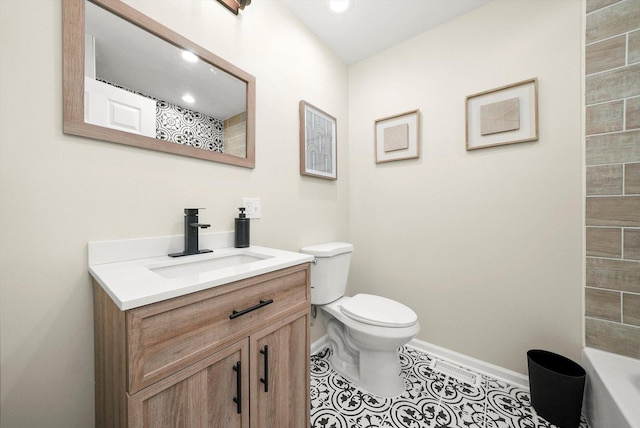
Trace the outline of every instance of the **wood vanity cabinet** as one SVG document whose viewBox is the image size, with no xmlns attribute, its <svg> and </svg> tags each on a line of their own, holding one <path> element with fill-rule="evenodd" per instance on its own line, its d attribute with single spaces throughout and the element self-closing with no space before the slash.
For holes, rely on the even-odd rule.
<svg viewBox="0 0 640 428">
<path fill-rule="evenodd" d="M 309 316 L 310 312 L 309 263 L 284 269 L 122 312 L 94 280 L 95 357 L 96 387 L 96 427 L 136 427 L 299 428 L 309 426 Z"/>
</svg>

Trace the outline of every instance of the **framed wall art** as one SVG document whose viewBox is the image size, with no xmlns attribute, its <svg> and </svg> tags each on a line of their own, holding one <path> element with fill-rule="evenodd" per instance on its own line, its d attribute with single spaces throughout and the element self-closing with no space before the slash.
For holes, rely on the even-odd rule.
<svg viewBox="0 0 640 428">
<path fill-rule="evenodd" d="M 531 141 L 536 141 L 538 137 L 537 79 L 535 78 L 476 94 L 466 97 L 466 149 L 470 150 Z"/>
<path fill-rule="evenodd" d="M 305 101 L 300 101 L 299 105 L 300 125 L 300 174 L 303 175 L 332 180 L 337 180 L 337 120 L 332 116 Z"/>
<path fill-rule="evenodd" d="M 375 157 L 376 163 L 380 163 L 415 158 L 419 158 L 419 110 L 415 110 L 384 118 L 375 121 Z"/>
</svg>

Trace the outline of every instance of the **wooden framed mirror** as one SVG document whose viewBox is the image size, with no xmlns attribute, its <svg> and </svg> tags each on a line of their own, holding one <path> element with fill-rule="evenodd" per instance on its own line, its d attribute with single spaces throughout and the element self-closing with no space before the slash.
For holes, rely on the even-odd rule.
<svg viewBox="0 0 640 428">
<path fill-rule="evenodd" d="M 118 0 L 62 0 L 63 20 L 63 69 L 64 133 L 250 168 L 255 167 L 255 78 L 237 67 Z"/>
</svg>

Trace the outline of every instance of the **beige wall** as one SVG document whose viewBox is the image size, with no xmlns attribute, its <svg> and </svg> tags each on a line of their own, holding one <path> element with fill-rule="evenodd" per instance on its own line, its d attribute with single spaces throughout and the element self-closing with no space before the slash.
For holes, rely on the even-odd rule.
<svg viewBox="0 0 640 428">
<path fill-rule="evenodd" d="M 350 200 L 350 238 L 355 247 L 349 293 L 370 292 L 394 298 L 412 307 L 417 312 L 422 329 L 417 338 L 526 374 L 526 350 L 533 348 L 545 348 L 578 359 L 582 341 L 582 209 L 581 64 L 582 2 L 578 0 L 548 1 L 496 0 L 462 17 L 352 66 L 349 72 L 349 107 L 350 173 L 353 196 Z M 479 92 L 534 77 L 539 79 L 540 141 L 465 152 L 465 96 Z M 421 111 L 421 158 L 375 165 L 374 159 L 374 120 L 414 109 Z"/>
<path fill-rule="evenodd" d="M 586 254 L 585 325 L 587 345 L 640 359 L 640 154 L 638 142 L 640 135 L 640 7 L 640 2 L 633 0 L 589 0 L 586 4 L 585 94 L 586 112 Z"/>
<path fill-rule="evenodd" d="M 367 291 L 393 297 L 415 308 L 423 328 L 418 338 L 525 373 L 524 352 L 538 346 L 576 357 L 581 344 L 582 212 L 581 139 L 581 0 L 539 1 L 496 0 L 472 13 L 352 67 L 349 71 L 275 1 L 255 1 L 238 19 L 212 1 L 126 0 L 131 4 L 257 77 L 257 167 L 250 170 L 62 135 L 60 8 L 58 0 L 1 0 L 0 7 L 0 283 L 1 427 L 87 427 L 93 421 L 93 348 L 90 279 L 86 269 L 86 241 L 182 234 L 182 208 L 195 205 L 209 208 L 200 216 L 216 230 L 230 230 L 242 196 L 262 197 L 264 217 L 252 224 L 252 242 L 292 250 L 328 239 L 349 240 L 355 244 L 349 292 Z M 540 141 L 472 152 L 464 151 L 464 96 L 535 76 L 540 80 Z M 337 183 L 298 175 L 298 101 L 303 98 L 338 118 L 339 176 Z M 375 119 L 418 108 L 422 111 L 421 159 L 375 166 L 373 154 L 373 123 Z M 323 328 L 317 321 L 312 328 L 313 341 L 322 335 Z"/>
<path fill-rule="evenodd" d="M 87 241 L 182 234 L 182 208 L 190 206 L 207 207 L 200 217 L 217 231 L 231 230 L 242 196 L 261 197 L 263 218 L 252 223 L 252 243 L 292 250 L 324 240 L 347 239 L 349 183 L 347 129 L 347 68 L 275 1 L 254 1 L 238 19 L 215 1 L 128 1 L 149 14 L 257 77 L 257 163 L 253 170 L 62 135 L 61 16 L 60 0 L 1 0 L 0 5 L 0 277 L 1 398 L 0 426 L 8 428 L 37 427 L 83 428 L 93 426 L 93 365 L 92 300 L 86 255 Z M 338 182 L 299 176 L 298 129 L 298 100 L 305 99 L 337 117 L 340 145 Z"/>
</svg>

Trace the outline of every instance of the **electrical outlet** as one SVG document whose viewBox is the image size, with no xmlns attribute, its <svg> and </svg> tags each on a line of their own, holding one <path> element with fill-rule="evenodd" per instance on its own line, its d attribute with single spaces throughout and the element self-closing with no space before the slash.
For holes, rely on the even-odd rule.
<svg viewBox="0 0 640 428">
<path fill-rule="evenodd" d="M 246 217 L 252 219 L 257 219 L 261 218 L 261 198 L 248 198 L 244 197 L 243 200 L 243 205 L 246 209 Z"/>
</svg>

